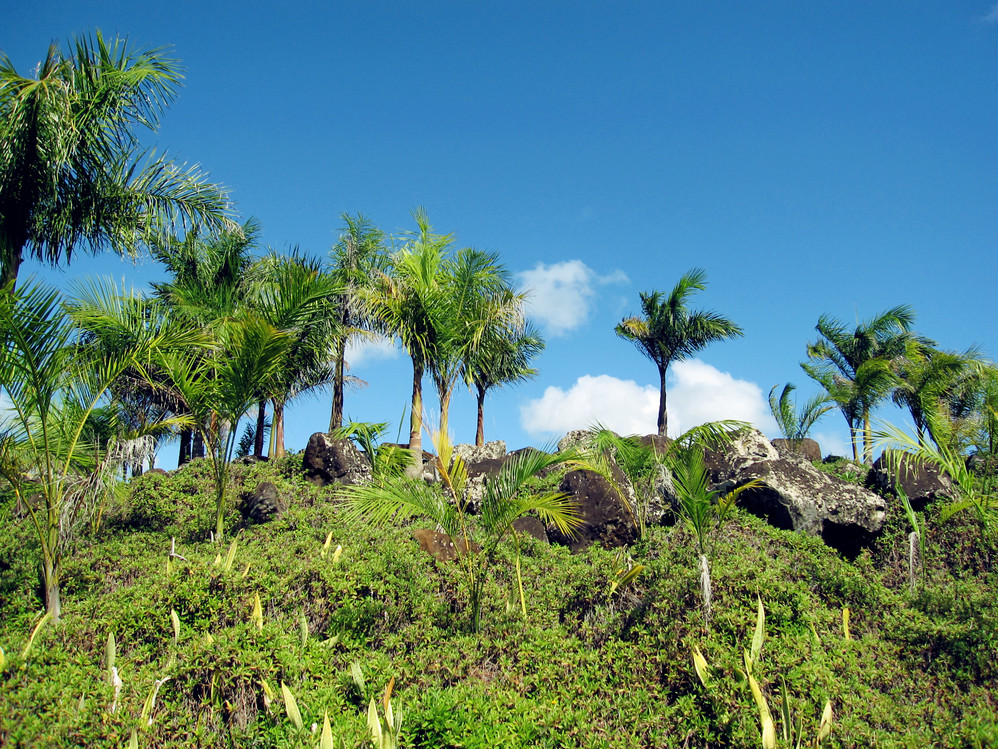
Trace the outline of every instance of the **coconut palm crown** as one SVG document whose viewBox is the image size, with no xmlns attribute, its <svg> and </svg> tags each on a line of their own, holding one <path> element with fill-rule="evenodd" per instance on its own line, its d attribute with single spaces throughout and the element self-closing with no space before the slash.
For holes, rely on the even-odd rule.
<svg viewBox="0 0 998 749">
<path fill-rule="evenodd" d="M 730 320 L 712 311 L 691 310 L 688 306 L 689 299 L 696 292 L 705 289 L 706 272 L 695 267 L 684 275 L 668 295 L 655 291 L 640 294 L 642 315 L 626 318 L 614 328 L 617 335 L 631 342 L 657 366 L 660 378 L 660 399 L 657 422 L 658 434 L 665 437 L 668 427 L 666 379 L 668 368 L 674 362 L 684 360 L 713 342 L 743 335 L 742 328 Z"/>
</svg>

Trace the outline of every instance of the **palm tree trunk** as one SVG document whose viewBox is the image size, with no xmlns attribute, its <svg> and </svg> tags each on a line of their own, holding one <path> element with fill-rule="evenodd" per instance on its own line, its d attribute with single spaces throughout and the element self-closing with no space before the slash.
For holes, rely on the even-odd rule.
<svg viewBox="0 0 998 749">
<path fill-rule="evenodd" d="M 486 394 L 486 390 L 479 385 L 477 388 L 477 415 L 476 446 L 480 447 L 484 446 L 484 402 Z"/>
<path fill-rule="evenodd" d="M 271 458 L 279 458 L 285 456 L 284 427 L 284 403 L 274 398 L 273 403 L 272 436 L 272 440 L 274 447 L 271 453 Z"/>
<path fill-rule="evenodd" d="M 192 441 L 193 433 L 191 429 L 183 429 L 180 433 L 180 441 L 178 462 L 178 466 L 182 466 L 190 461 L 192 452 Z"/>
<path fill-rule="evenodd" d="M 449 405 L 452 393 L 450 389 L 441 389 L 439 392 L 440 408 L 440 420 L 439 424 L 440 434 L 447 435 L 449 426 Z"/>
<path fill-rule="evenodd" d="M 853 459 L 854 462 L 860 462 L 859 451 L 859 430 L 850 422 L 849 428 L 851 440 Z"/>
<path fill-rule="evenodd" d="M 659 368 L 660 378 L 660 399 L 657 422 L 658 432 L 658 436 L 667 436 L 668 427 L 667 404 L 666 377 L 667 370 L 664 366 Z"/>
<path fill-rule="evenodd" d="M 413 358 L 413 380 L 412 401 L 410 419 L 410 430 L 409 447 L 412 457 L 412 461 L 406 472 L 411 478 L 418 478 L 422 473 L 422 448 L 421 444 L 422 414 L 422 389 L 423 365 Z"/>
<path fill-rule="evenodd" d="M 864 449 L 864 462 L 868 465 L 872 465 L 873 440 L 872 435 L 872 430 L 869 409 L 864 409 L 863 417 L 864 421 L 863 429 Z"/>
<path fill-rule="evenodd" d="M 264 438 L 266 414 L 266 400 L 261 400 L 258 404 L 258 409 L 256 429 L 254 437 L 254 456 L 259 459 L 263 457 L 264 447 Z"/>
<path fill-rule="evenodd" d="M 342 426 L 343 417 L 345 353 L 345 336 L 336 340 L 335 367 L 332 400 L 332 407 L 329 428 L 330 433 Z"/>
<path fill-rule="evenodd" d="M 61 565 L 58 559 L 54 560 L 46 559 L 44 566 L 45 586 L 45 602 L 47 612 L 51 614 L 52 621 L 58 621 L 61 615 L 60 582 Z"/>
<path fill-rule="evenodd" d="M 191 455 L 191 459 L 199 459 L 205 457 L 205 446 L 204 435 L 199 431 L 194 433 L 193 437 Z"/>
</svg>

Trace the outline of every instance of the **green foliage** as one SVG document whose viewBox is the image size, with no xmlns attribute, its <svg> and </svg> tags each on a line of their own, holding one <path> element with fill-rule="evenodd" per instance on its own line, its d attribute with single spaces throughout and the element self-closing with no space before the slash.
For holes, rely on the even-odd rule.
<svg viewBox="0 0 998 749">
<path fill-rule="evenodd" d="M 778 385 L 772 388 L 769 395 L 769 403 L 772 414 L 785 438 L 792 448 L 796 449 L 800 442 L 805 439 L 813 426 L 821 417 L 835 406 L 828 395 L 817 395 L 809 399 L 799 411 L 791 394 L 797 387 L 791 383 L 787 383 L 781 392 L 778 399 L 775 395 Z"/>
<path fill-rule="evenodd" d="M 370 747 L 368 713 L 372 697 L 384 724 L 383 696 L 393 677 L 392 704 L 403 708 L 402 745 L 417 747 L 510 747 L 759 746 L 759 712 L 746 676 L 743 650 L 749 650 L 752 675 L 771 713 L 782 746 L 785 701 L 812 743 L 826 700 L 834 702 L 834 730 L 821 746 L 990 746 L 998 739 L 998 725 L 988 708 L 993 697 L 998 606 L 993 596 L 998 551 L 970 512 L 939 522 L 939 507 L 929 506 L 922 519 L 935 550 L 927 565 L 924 591 L 908 594 L 906 556 L 900 552 L 908 527 L 899 506 L 889 507 L 889 528 L 870 553 L 847 561 L 813 537 L 781 531 L 734 508 L 718 533 L 712 578 L 715 607 L 709 633 L 704 634 L 696 579 L 687 571 L 695 536 L 687 526 L 651 527 L 629 558 L 644 571 L 613 591 L 627 560 L 596 545 L 578 554 L 528 538 L 497 546 L 480 598 L 488 632 L 474 635 L 454 615 L 468 605 L 466 580 L 459 566 L 436 563 L 418 548 L 404 522 L 377 527 L 347 521 L 327 492 L 311 487 L 288 460 L 233 467 L 234 484 L 273 480 L 284 496 L 295 498 L 280 518 L 241 530 L 230 569 L 225 570 L 226 551 L 177 525 L 204 515 L 203 497 L 211 497 L 211 467 L 199 460 L 168 476 L 148 477 L 176 500 L 175 524 L 153 532 L 111 523 L 95 536 L 82 536 L 65 570 L 66 604 L 63 619 L 39 629 L 26 662 L 21 656 L 40 615 L 32 587 L 13 586 L 0 602 L 0 643 L 7 661 L 0 675 L 0 733 L 13 746 L 122 747 L 135 729 L 139 746 L 262 746 L 314 748 L 328 731 L 334 746 Z M 33 568 L 30 543 L 0 543 L 0 575 Z M 517 559 L 521 568 L 528 615 L 506 605 Z M 110 632 L 122 686 L 117 698 L 106 667 Z M 709 665 L 708 690 L 702 686 L 691 655 L 696 647 Z M 303 731 L 289 719 L 280 683 L 295 697 Z M 757 595 L 765 601 L 765 638 L 754 648 L 759 619 Z M 339 561 L 320 553 L 327 537 L 343 550 Z M 142 710 L 157 681 L 164 680 L 142 724 Z M 261 599 L 262 629 L 251 619 L 256 595 Z M 849 607 L 851 640 L 844 638 L 841 613 Z M 176 537 L 176 555 L 167 571 L 171 535 Z M 363 686 L 351 676 L 353 663 L 362 668 Z"/>
</svg>

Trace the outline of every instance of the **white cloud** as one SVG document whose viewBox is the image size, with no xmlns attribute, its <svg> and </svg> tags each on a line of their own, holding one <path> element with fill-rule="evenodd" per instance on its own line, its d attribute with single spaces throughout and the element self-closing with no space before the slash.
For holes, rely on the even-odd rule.
<svg viewBox="0 0 998 749">
<path fill-rule="evenodd" d="M 548 387 L 541 398 L 530 401 L 521 407 L 521 426 L 532 436 L 560 436 L 574 429 L 584 429 L 599 423 L 605 427 L 621 434 L 647 434 L 655 430 L 658 401 L 658 387 L 641 386 L 632 380 L 623 380 L 607 375 L 584 375 L 567 391 L 557 387 Z"/>
<path fill-rule="evenodd" d="M 375 339 L 354 337 L 348 341 L 345 356 L 346 361 L 350 369 L 354 370 L 361 365 L 380 360 L 393 359 L 399 356 L 400 350 L 392 340 L 380 337 Z"/>
<path fill-rule="evenodd" d="M 998 22 L 998 4 L 991 7 L 988 13 L 983 16 L 983 21 L 989 23 L 994 23 Z"/>
<path fill-rule="evenodd" d="M 540 262 L 534 269 L 522 272 L 518 276 L 521 284 L 530 294 L 527 305 L 528 314 L 540 323 L 548 333 L 554 336 L 562 336 L 579 327 L 588 319 L 596 293 L 594 286 L 627 282 L 627 276 L 619 269 L 606 276 L 599 276 L 579 259 L 548 265 Z"/>
<path fill-rule="evenodd" d="M 590 427 L 597 422 L 620 434 L 647 434 L 655 432 L 659 397 L 658 385 L 641 386 L 632 380 L 623 380 L 607 375 L 584 375 L 568 390 L 549 386 L 541 398 L 533 400 L 521 407 L 521 426 L 532 436 L 559 436 L 571 430 Z M 697 359 L 676 363 L 670 370 L 668 397 L 669 431 L 673 437 L 698 424 L 721 419 L 737 419 L 751 422 L 765 432 L 771 432 L 776 428 L 760 387 L 753 383 L 737 379 Z"/>
<path fill-rule="evenodd" d="M 770 433 L 777 428 L 760 387 L 754 383 L 734 378 L 730 373 L 722 372 L 698 359 L 691 359 L 675 363 L 670 369 L 668 396 L 669 426 L 670 436 L 675 436 L 692 427 L 709 421 L 733 419 L 749 422 L 764 432 Z"/>
</svg>

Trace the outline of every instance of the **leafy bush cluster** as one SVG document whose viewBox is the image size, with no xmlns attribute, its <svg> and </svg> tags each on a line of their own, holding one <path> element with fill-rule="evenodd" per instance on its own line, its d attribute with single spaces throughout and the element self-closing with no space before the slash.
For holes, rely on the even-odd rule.
<svg viewBox="0 0 998 749">
<path fill-rule="evenodd" d="M 969 514 L 942 525 L 926 510 L 932 551 L 925 588 L 912 597 L 906 587 L 904 513 L 894 507 L 879 544 L 853 561 L 844 560 L 816 539 L 774 529 L 736 509 L 719 536 L 713 564 L 713 617 L 705 631 L 695 566 L 695 541 L 687 526 L 651 526 L 631 554 L 645 569 L 619 587 L 620 557 L 595 545 L 579 555 L 529 539 L 499 547 L 483 595 L 482 632 L 471 634 L 462 615 L 471 592 L 455 563 L 436 563 L 411 539 L 413 526 L 378 528 L 345 520 L 333 495 L 304 482 L 291 459 L 237 467 L 238 482 L 248 487 L 265 478 L 277 484 L 290 509 L 269 524 L 241 528 L 231 545 L 216 545 L 184 528 L 211 528 L 213 518 L 211 477 L 198 460 L 171 475 L 143 475 L 100 532 L 81 541 L 66 569 L 63 620 L 41 626 L 28 646 L 41 609 L 31 538 L 14 529 L 0 549 L 0 642 L 6 662 L 0 674 L 0 743 L 13 746 L 127 746 L 134 732 L 137 746 L 252 746 L 313 747 L 321 744 L 326 719 L 333 746 L 370 746 L 369 705 L 382 712 L 387 687 L 401 724 L 400 747 L 513 747 L 758 746 L 760 715 L 747 681 L 743 650 L 750 648 L 759 595 L 766 609 L 765 640 L 751 672 L 782 731 L 778 704 L 785 693 L 812 746 L 825 702 L 833 706 L 832 730 L 822 746 L 989 746 L 998 740 L 993 702 L 998 604 L 993 600 L 995 547 Z M 694 649 L 709 662 L 709 689 L 696 676 Z M 521 614 L 514 570 L 519 563 L 528 615 Z M 114 638 L 117 687 L 108 665 L 109 634 Z M 226 519 L 240 524 L 234 503 Z"/>
</svg>

